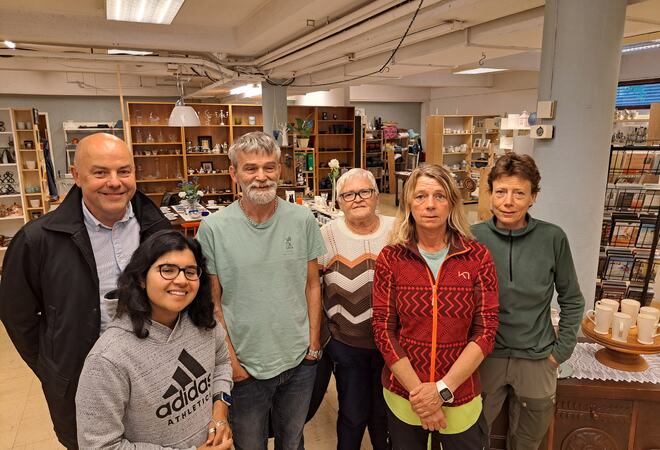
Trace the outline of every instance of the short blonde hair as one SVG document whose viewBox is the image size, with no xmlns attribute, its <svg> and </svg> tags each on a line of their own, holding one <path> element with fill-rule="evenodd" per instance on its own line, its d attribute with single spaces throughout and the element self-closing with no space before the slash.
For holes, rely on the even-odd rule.
<svg viewBox="0 0 660 450">
<path fill-rule="evenodd" d="M 444 190 L 449 202 L 450 212 L 447 221 L 447 231 L 449 239 L 456 244 L 460 236 L 469 239 L 473 238 L 458 188 L 451 175 L 448 171 L 439 165 L 428 164 L 414 169 L 405 184 L 403 191 L 400 205 L 393 231 L 390 238 L 390 245 L 405 244 L 418 241 L 415 221 L 411 211 L 411 205 L 418 180 L 422 177 L 426 177 L 436 180 Z"/>
</svg>

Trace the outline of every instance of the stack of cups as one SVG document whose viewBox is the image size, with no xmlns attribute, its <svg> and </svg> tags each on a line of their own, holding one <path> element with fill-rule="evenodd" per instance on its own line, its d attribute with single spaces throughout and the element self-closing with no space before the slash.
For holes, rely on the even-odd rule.
<svg viewBox="0 0 660 450">
<path fill-rule="evenodd" d="M 640 302 L 634 299 L 623 299 L 620 303 L 621 310 L 619 313 L 619 302 L 611 299 L 603 299 L 596 302 L 595 309 L 587 311 L 587 318 L 594 323 L 594 332 L 605 335 L 609 334 L 611 328 L 611 336 L 612 340 L 619 342 L 627 343 L 630 329 L 638 326 L 637 341 L 640 343 L 649 345 L 654 344 L 654 340 L 658 335 L 657 330 L 660 317 L 660 310 L 653 307 L 646 307 L 640 308 Z"/>
</svg>

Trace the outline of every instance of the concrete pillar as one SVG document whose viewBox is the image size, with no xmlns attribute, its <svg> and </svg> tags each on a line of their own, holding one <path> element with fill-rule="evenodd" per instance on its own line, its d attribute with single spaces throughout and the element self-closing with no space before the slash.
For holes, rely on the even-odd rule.
<svg viewBox="0 0 660 450">
<path fill-rule="evenodd" d="M 279 128 L 279 124 L 287 122 L 287 88 L 284 86 L 275 86 L 266 82 L 261 82 L 262 92 L 263 129 L 263 131 L 273 137 L 273 130 Z"/>
<path fill-rule="evenodd" d="M 540 192 L 537 203 L 530 211 L 535 217 L 552 222 L 562 227 L 568 236 L 580 284 L 588 308 L 592 306 L 594 297 L 611 133 L 627 0 L 546 0 L 541 65 L 538 95 L 540 100 L 557 100 L 555 119 L 541 122 L 555 125 L 555 137 L 551 140 L 536 140 L 534 155 L 542 176 Z"/>
</svg>

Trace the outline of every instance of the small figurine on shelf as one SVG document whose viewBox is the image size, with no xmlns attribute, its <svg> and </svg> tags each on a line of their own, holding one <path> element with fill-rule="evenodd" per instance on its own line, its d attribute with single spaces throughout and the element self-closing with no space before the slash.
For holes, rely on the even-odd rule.
<svg viewBox="0 0 660 450">
<path fill-rule="evenodd" d="M 331 181 L 332 185 L 332 193 L 330 207 L 333 212 L 336 207 L 336 181 L 339 176 L 340 172 L 340 165 L 338 159 L 332 159 L 328 162 L 328 166 L 331 169 L 329 175 L 328 175 Z"/>
</svg>

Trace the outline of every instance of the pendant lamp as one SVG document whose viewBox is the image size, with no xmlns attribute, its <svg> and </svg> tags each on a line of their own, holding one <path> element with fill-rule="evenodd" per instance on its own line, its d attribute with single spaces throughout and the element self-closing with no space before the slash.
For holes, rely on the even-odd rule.
<svg viewBox="0 0 660 450">
<path fill-rule="evenodd" d="M 196 111 L 191 107 L 185 105 L 184 98 L 183 84 L 180 81 L 178 73 L 177 76 L 177 85 L 181 90 L 181 95 L 171 113 L 168 122 L 168 126 L 175 127 L 180 127 L 199 126 L 201 125 L 199 117 Z"/>
</svg>

